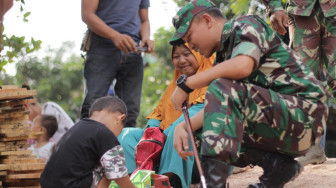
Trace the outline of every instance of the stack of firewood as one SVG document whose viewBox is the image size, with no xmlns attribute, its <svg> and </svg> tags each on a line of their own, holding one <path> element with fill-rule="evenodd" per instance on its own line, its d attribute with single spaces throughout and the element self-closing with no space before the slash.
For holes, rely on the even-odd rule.
<svg viewBox="0 0 336 188">
<path fill-rule="evenodd" d="M 16 86 L 0 86 L 0 186 L 7 187 L 40 187 L 39 180 L 41 174 L 45 166 L 43 159 L 37 159 L 36 156 L 32 155 L 32 151 L 26 149 L 31 146 L 27 143 L 27 139 L 33 137 L 33 133 L 29 129 L 30 125 L 28 121 L 29 117 L 29 112 L 25 105 L 30 103 L 33 99 L 31 98 L 36 95 L 36 90 L 27 90 L 24 88 L 19 88 Z"/>
</svg>

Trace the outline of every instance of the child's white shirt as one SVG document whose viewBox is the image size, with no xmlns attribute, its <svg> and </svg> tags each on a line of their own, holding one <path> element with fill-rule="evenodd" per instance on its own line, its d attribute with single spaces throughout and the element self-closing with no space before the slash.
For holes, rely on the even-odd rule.
<svg viewBox="0 0 336 188">
<path fill-rule="evenodd" d="M 37 144 L 32 144 L 28 149 L 28 150 L 32 150 L 33 151 L 32 155 L 34 155 L 38 158 L 40 158 L 44 159 L 45 163 L 48 161 L 51 154 L 51 149 L 54 144 L 53 142 L 48 142 L 48 143 L 41 147 L 37 148 L 35 148 L 35 145 Z"/>
</svg>

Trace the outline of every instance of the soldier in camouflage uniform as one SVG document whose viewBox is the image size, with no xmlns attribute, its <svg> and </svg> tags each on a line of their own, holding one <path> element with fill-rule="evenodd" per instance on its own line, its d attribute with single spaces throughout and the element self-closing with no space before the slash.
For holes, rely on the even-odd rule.
<svg viewBox="0 0 336 188">
<path fill-rule="evenodd" d="M 117 139 L 117 138 L 125 124 L 127 111 L 124 102 L 115 96 L 108 96 L 97 99 L 90 108 L 90 118 L 86 118 L 82 119 L 66 132 L 62 138 L 53 148 L 52 154 L 40 178 L 41 186 L 51 188 L 69 187 L 73 188 L 108 187 L 112 179 L 121 187 L 136 188 L 130 180 L 126 166 L 126 162 L 123 150 Z"/>
<path fill-rule="evenodd" d="M 282 187 L 300 173 L 302 166 L 293 158 L 305 154 L 313 143 L 318 142 L 324 130 L 327 109 L 324 104 L 326 96 L 318 81 L 310 70 L 296 54 L 292 49 L 285 45 L 270 27 L 259 16 L 243 16 L 231 21 L 226 21 L 220 11 L 210 2 L 206 0 L 193 0 L 180 9 L 173 19 L 173 23 L 176 31 L 170 42 L 172 45 L 187 42 L 193 50 L 198 51 L 207 57 L 216 52 L 216 60 L 213 68 L 185 79 L 178 79 L 178 87 L 173 94 L 172 102 L 179 111 L 191 90 L 208 85 L 204 110 L 195 115 L 191 120 L 193 130 L 197 130 L 203 127 L 201 153 L 203 168 L 208 187 L 224 187 L 230 170 L 228 164 L 232 164 L 242 167 L 249 164 L 258 165 L 263 168 L 264 174 L 259 178 L 260 182 L 249 187 Z M 180 156 L 185 159 L 193 153 L 189 149 L 187 130 L 185 123 L 181 123 L 175 130 L 174 145 Z"/>
<path fill-rule="evenodd" d="M 273 29 L 280 34 L 286 33 L 285 27 L 289 26 L 290 46 L 293 49 L 300 55 L 303 60 L 313 72 L 317 79 L 321 81 L 324 85 L 328 85 L 331 90 L 334 97 L 336 96 L 336 1 L 332 0 L 287 0 L 287 16 L 285 12 L 281 0 L 263 0 L 264 4 L 266 5 Z M 320 143 L 311 148 L 307 155 L 298 159 L 302 165 L 313 163 L 323 163 L 326 159 L 323 149 L 325 145 L 325 135 L 324 133 Z"/>
</svg>

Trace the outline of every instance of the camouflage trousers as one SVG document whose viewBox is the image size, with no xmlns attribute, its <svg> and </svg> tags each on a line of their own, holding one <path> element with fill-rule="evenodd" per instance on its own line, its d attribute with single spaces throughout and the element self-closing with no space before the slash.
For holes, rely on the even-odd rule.
<svg viewBox="0 0 336 188">
<path fill-rule="evenodd" d="M 317 79 L 323 82 L 328 84 L 332 91 L 334 97 L 336 97 L 336 16 L 328 17 L 324 17 L 323 13 L 318 3 L 317 2 L 310 16 L 289 15 L 289 25 L 290 47 L 296 51 L 312 70 Z"/>
<path fill-rule="evenodd" d="M 263 88 L 250 83 L 246 83 L 224 79 L 217 79 L 211 83 L 207 91 L 205 103 L 201 150 L 202 157 L 209 157 L 224 161 L 228 163 L 232 163 L 236 161 L 241 153 L 247 148 L 256 148 L 269 151 L 278 152 L 295 157 L 300 156 L 306 153 L 312 144 L 317 143 L 323 133 L 326 121 L 328 111 L 324 103 L 319 101 L 314 102 L 290 95 L 279 94 L 272 90 Z"/>
</svg>

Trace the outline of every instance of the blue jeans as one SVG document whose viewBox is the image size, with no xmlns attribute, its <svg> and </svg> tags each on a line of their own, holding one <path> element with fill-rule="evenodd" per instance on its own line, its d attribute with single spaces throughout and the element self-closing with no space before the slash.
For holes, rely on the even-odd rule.
<svg viewBox="0 0 336 188">
<path fill-rule="evenodd" d="M 81 114 L 81 118 L 85 118 L 89 116 L 89 109 L 93 102 L 99 97 L 106 96 L 109 88 L 114 79 L 116 79 L 115 90 L 116 95 L 125 102 L 128 112 L 127 119 L 125 127 L 136 127 L 136 120 L 139 114 L 140 106 L 143 75 L 143 70 L 144 68 L 141 54 L 132 53 L 126 54 L 114 47 L 106 48 L 108 47 L 99 48 L 91 48 L 87 55 L 84 67 L 85 97 L 82 105 Z"/>
</svg>

